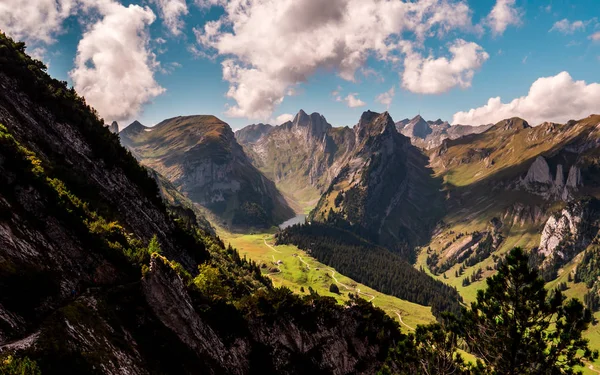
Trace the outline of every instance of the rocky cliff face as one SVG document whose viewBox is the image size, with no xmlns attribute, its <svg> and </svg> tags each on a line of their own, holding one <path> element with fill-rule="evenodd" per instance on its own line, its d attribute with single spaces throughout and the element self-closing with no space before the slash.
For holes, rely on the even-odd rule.
<svg viewBox="0 0 600 375">
<path fill-rule="evenodd" d="M 247 135 L 253 133 L 255 126 L 251 125 L 236 132 L 236 137 L 248 152 L 255 166 L 276 183 L 279 189 L 303 206 L 310 206 L 315 204 L 318 198 L 326 188 L 338 171 L 342 162 L 354 145 L 354 134 L 350 128 L 333 128 L 322 115 L 315 113 L 309 115 L 301 109 L 293 120 L 275 127 L 255 140 Z"/>
<path fill-rule="evenodd" d="M 429 230 L 433 228 L 443 209 L 438 182 L 431 176 L 431 172 L 427 167 L 427 159 L 418 149 L 410 144 L 410 140 L 397 132 L 395 125 L 388 113 L 382 114 L 366 111 L 354 128 L 355 140 L 355 150 L 347 159 L 339 174 L 335 178 L 311 214 L 312 220 L 322 221 L 343 227 L 347 226 L 364 236 L 389 247 L 410 253 L 410 246 L 427 239 Z"/>
<path fill-rule="evenodd" d="M 392 342 L 400 338 L 396 323 L 362 299 L 345 308 L 328 299 L 312 296 L 301 298 L 284 289 L 276 289 L 260 273 L 260 269 L 215 238 L 203 235 L 180 218 L 171 217 L 160 198 L 154 179 L 119 144 L 118 137 L 108 131 L 81 98 L 44 72 L 44 68 L 24 54 L 23 47 L 0 34 L 0 157 L 0 329 L 0 355 L 27 356 L 37 362 L 43 374 L 196 374 L 313 373 L 376 373 Z"/>
<path fill-rule="evenodd" d="M 175 187 L 194 202 L 208 209 L 229 227 L 248 226 L 256 226 L 267 227 L 278 224 L 293 216 L 293 212 L 272 182 L 253 166 L 240 145 L 236 142 L 234 134 L 228 125 L 213 116 L 186 116 L 166 120 L 152 128 L 147 128 L 134 124 L 124 130 L 120 135 L 121 142 L 145 165 L 155 170 L 172 182 Z"/>
<path fill-rule="evenodd" d="M 572 259 L 576 255 L 588 247 L 597 235 L 600 228 L 600 202 L 593 198 L 586 198 L 569 203 L 565 208 L 551 215 L 546 222 L 542 231 L 540 240 L 537 252 L 543 256 L 544 260 L 544 267 L 550 267 L 556 264 L 562 265 Z"/>
<path fill-rule="evenodd" d="M 556 165 L 556 174 L 554 178 L 551 174 L 547 160 L 542 156 L 538 156 L 528 170 L 526 176 L 522 179 L 521 184 L 526 190 L 535 194 L 543 196 L 546 199 L 559 199 L 565 201 L 570 200 L 578 189 L 583 186 L 580 168 L 575 165 L 571 165 L 568 170 L 568 175 L 565 182 L 565 178 L 562 164 Z"/>
<path fill-rule="evenodd" d="M 248 144 L 252 144 L 258 141 L 262 137 L 268 134 L 272 131 L 274 127 L 268 124 L 258 123 L 260 124 L 255 124 L 249 125 L 235 132 L 236 139 L 240 144 L 244 145 Z"/>
</svg>

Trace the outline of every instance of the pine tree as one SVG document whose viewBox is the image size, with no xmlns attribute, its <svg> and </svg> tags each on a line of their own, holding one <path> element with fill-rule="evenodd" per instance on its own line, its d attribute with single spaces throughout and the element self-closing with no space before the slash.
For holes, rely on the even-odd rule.
<svg viewBox="0 0 600 375">
<path fill-rule="evenodd" d="M 465 341 L 470 351 L 483 361 L 489 372 L 500 374 L 574 374 L 573 366 L 583 365 L 583 359 L 593 359 L 598 357 L 598 353 L 589 349 L 587 340 L 582 338 L 582 333 L 593 319 L 590 313 L 577 299 L 566 301 L 559 289 L 549 295 L 537 271 L 528 267 L 528 256 L 519 248 L 515 248 L 507 256 L 505 261 L 498 265 L 498 273 L 487 280 L 487 289 L 478 291 L 477 300 L 471 304 L 471 309 L 464 311 L 461 326 Z"/>
</svg>

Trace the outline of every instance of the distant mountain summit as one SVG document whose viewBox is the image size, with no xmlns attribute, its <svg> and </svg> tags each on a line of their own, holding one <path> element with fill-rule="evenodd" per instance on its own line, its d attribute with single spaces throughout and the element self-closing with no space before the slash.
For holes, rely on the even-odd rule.
<svg viewBox="0 0 600 375">
<path fill-rule="evenodd" d="M 273 126 L 268 124 L 258 123 L 260 124 L 255 124 L 249 125 L 235 132 L 235 136 L 237 140 L 240 144 L 249 144 L 254 143 L 262 137 L 270 132 L 273 128 Z"/>
<path fill-rule="evenodd" d="M 474 126 L 466 125 L 456 125 L 452 126 L 446 121 L 439 119 L 432 121 L 427 121 L 419 115 L 411 119 L 405 119 L 395 123 L 396 129 L 402 134 L 410 138 L 412 143 L 416 146 L 425 149 L 431 149 L 438 146 L 446 139 L 456 139 L 469 134 L 480 133 L 488 129 L 493 124 L 487 125 Z"/>
<path fill-rule="evenodd" d="M 115 121 L 113 121 L 110 125 L 106 125 L 111 132 L 116 134 L 119 133 L 119 127 L 117 122 Z"/>
<path fill-rule="evenodd" d="M 423 119 L 420 115 L 418 115 L 406 123 L 400 122 L 396 124 L 398 131 L 404 135 L 412 139 L 415 138 L 425 139 L 427 136 L 433 132 L 433 130 L 428 122 Z"/>
<path fill-rule="evenodd" d="M 297 209 L 314 205 L 340 168 L 340 161 L 355 144 L 354 133 L 351 128 L 334 128 L 329 124 L 324 116 L 318 113 L 307 114 L 304 110 L 300 110 L 293 119 L 278 126 L 271 127 L 252 125 L 246 127 L 236 132 L 236 137 L 251 158 L 254 165 L 259 169 L 269 178 L 275 182 L 279 189 L 298 203 Z"/>
<path fill-rule="evenodd" d="M 269 227 L 280 223 L 293 216 L 293 212 L 272 182 L 253 166 L 240 145 L 236 142 L 234 134 L 229 125 L 213 116 L 184 116 L 165 120 L 154 127 L 148 128 L 136 121 L 121 132 L 121 142 L 145 165 L 155 170 L 172 182 L 174 186 L 192 200 L 208 209 L 225 225 L 231 227 Z"/>
<path fill-rule="evenodd" d="M 412 246 L 428 239 L 428 231 L 432 229 L 443 210 L 442 197 L 439 192 L 439 182 L 431 176 L 432 171 L 427 168 L 428 160 L 418 149 L 411 144 L 409 139 L 398 132 L 389 113 L 377 113 L 368 111 L 363 113 L 358 123 L 354 128 L 355 143 L 350 152 L 344 159 L 340 171 L 334 178 L 310 216 L 312 220 L 324 222 L 342 228 L 350 229 L 375 242 L 403 253 L 410 258 L 412 254 Z"/>
</svg>

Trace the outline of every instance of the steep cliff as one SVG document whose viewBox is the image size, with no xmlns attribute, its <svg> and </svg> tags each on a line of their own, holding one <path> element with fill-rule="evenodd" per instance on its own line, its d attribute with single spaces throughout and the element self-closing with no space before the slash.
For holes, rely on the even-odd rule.
<svg viewBox="0 0 600 375">
<path fill-rule="evenodd" d="M 260 269 L 215 238 L 207 235 L 182 218 L 170 216 L 160 197 L 155 180 L 141 167 L 75 92 L 47 75 L 43 65 L 24 54 L 24 46 L 0 35 L 0 162 L 0 336 L 0 355 L 26 356 L 37 362 L 43 374 L 190 374 L 194 373 L 223 374 L 279 373 L 288 374 L 319 373 L 374 373 L 386 358 L 388 346 L 401 337 L 396 323 L 363 300 L 356 300 L 345 308 L 328 299 L 313 295 L 300 298 L 284 288 L 276 289 L 260 274 Z"/>
<path fill-rule="evenodd" d="M 353 129 L 355 138 L 353 151 L 346 159 L 339 173 L 334 179 L 311 214 L 311 220 L 328 222 L 342 227 L 348 226 L 360 234 L 390 248 L 410 254 L 412 246 L 428 239 L 429 231 L 433 228 L 443 212 L 443 204 L 439 182 L 433 178 L 431 170 L 427 168 L 427 159 L 416 147 L 412 146 L 409 139 L 398 133 L 393 121 L 387 112 L 382 114 L 368 111 L 361 116 L 360 122 Z"/>
<path fill-rule="evenodd" d="M 167 119 L 150 129 L 134 123 L 120 133 L 121 143 L 131 150 L 141 163 L 155 170 L 171 182 L 179 191 L 210 211 L 225 225 L 232 228 L 241 227 L 269 227 L 280 223 L 293 216 L 293 211 L 271 181 L 253 166 L 241 147 L 234 138 L 234 134 L 228 125 L 213 116 L 188 116 Z"/>
</svg>

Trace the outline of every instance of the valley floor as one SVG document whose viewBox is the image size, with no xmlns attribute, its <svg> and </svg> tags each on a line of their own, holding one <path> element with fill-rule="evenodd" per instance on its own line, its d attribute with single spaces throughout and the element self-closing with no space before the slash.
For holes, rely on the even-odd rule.
<svg viewBox="0 0 600 375">
<path fill-rule="evenodd" d="M 296 293 L 301 294 L 309 294 L 309 287 L 321 295 L 335 297 L 340 303 L 347 302 L 349 293 L 357 293 L 363 298 L 372 302 L 374 306 L 381 308 L 392 317 L 400 322 L 402 329 L 406 332 L 414 329 L 417 325 L 430 323 L 435 321 L 430 307 L 423 306 L 380 293 L 343 275 L 339 274 L 336 270 L 321 263 L 293 245 L 274 246 L 273 233 L 243 234 L 234 234 L 218 228 L 218 235 L 225 243 L 237 248 L 241 256 L 246 256 L 259 264 L 264 264 L 263 274 L 268 274 L 275 286 L 286 286 Z M 337 284 L 341 294 L 329 292 L 331 283 Z"/>
</svg>

